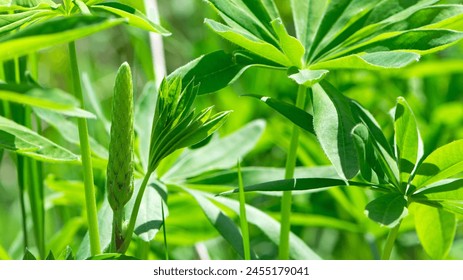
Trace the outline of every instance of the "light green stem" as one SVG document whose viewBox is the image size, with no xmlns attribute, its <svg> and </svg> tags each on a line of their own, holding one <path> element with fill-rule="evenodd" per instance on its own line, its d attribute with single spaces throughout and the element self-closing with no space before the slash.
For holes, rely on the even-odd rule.
<svg viewBox="0 0 463 280">
<path fill-rule="evenodd" d="M 169 260 L 168 247 L 167 237 L 166 228 L 165 214 L 164 210 L 164 206 L 162 198 L 161 199 L 161 208 L 162 216 L 163 226 L 162 224 L 163 230 L 164 247 L 165 251 L 165 260 Z"/>
<path fill-rule="evenodd" d="M 143 196 L 145 190 L 152 172 L 148 172 L 145 176 L 138 192 L 137 195 L 133 208 L 130 218 L 129 222 L 122 246 L 119 248 L 118 252 L 121 253 L 125 253 L 129 246 L 131 241 L 132 236 L 134 232 L 136 222 L 138 214 L 141 204 Z"/>
<path fill-rule="evenodd" d="M 382 260 L 389 260 L 391 255 L 392 250 L 394 246 L 395 241 L 397 237 L 401 222 L 399 222 L 396 226 L 389 231 L 389 233 L 387 237 L 386 243 L 383 250 L 381 257 Z"/>
<path fill-rule="evenodd" d="M 154 69 L 155 77 L 155 82 L 157 89 L 166 75 L 167 74 L 165 58 L 164 52 L 163 39 L 162 35 L 150 31 L 149 37 L 150 37 L 151 50 Z M 159 10 L 158 7 L 157 0 L 144 0 L 146 12 L 148 19 L 155 23 L 159 24 L 160 22 Z"/>
<path fill-rule="evenodd" d="M 91 157 L 91 152 L 89 142 L 89 137 L 88 133 L 87 122 L 85 118 L 78 118 L 78 128 L 82 161 L 85 196 L 88 223 L 91 254 L 93 255 L 97 255 L 101 253 L 98 224 L 97 211 L 94 186 L 93 177 L 93 173 Z M 83 108 L 84 103 L 81 84 L 80 75 L 78 67 L 77 56 L 75 42 L 71 42 L 69 45 L 69 51 L 74 91 L 75 95 L 81 103 Z"/>
<path fill-rule="evenodd" d="M 246 211 L 246 204 L 245 197 L 243 180 L 241 170 L 241 166 L 239 160 L 238 163 L 238 176 L 239 190 L 240 212 L 240 222 L 243 239 L 243 244 L 244 256 L 245 260 L 251 260 L 250 242 L 248 225 Z"/>
<path fill-rule="evenodd" d="M 292 191 L 284 191 L 283 194 L 281 206 L 281 228 L 280 233 L 279 256 L 280 260 L 285 260 L 289 259 L 290 252 L 289 248 L 290 228 L 291 207 L 292 203 Z M 299 143 L 299 127 L 294 124 L 290 143 L 289 150 L 287 155 L 285 171 L 285 179 L 290 179 L 294 177 L 294 173 L 296 164 L 297 154 L 297 150 Z M 300 85 L 298 90 L 296 104 L 297 107 L 303 109 L 305 104 L 306 92 L 307 88 L 301 85 Z"/>
</svg>

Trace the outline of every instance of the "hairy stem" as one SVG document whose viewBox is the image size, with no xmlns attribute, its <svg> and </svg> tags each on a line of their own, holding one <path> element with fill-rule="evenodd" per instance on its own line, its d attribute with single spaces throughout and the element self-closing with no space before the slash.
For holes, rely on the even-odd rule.
<svg viewBox="0 0 463 280">
<path fill-rule="evenodd" d="M 78 128 L 82 161 L 85 196 L 89 234 L 91 254 L 96 255 L 101 253 L 96 203 L 94 186 L 92 165 L 87 122 L 85 118 L 78 118 Z M 69 45 L 69 51 L 72 74 L 73 86 L 75 96 L 77 97 L 83 107 L 84 103 L 81 84 L 80 75 L 78 67 L 77 56 L 75 42 L 71 42 Z"/>
<path fill-rule="evenodd" d="M 137 218 L 138 214 L 141 204 L 143 196 L 145 190 L 152 172 L 148 172 L 145 176 L 138 192 L 137 195 L 133 208 L 130 218 L 129 222 L 124 239 L 124 240 L 118 251 L 120 253 L 125 253 L 128 248 L 130 244 L 132 235 L 133 235 Z"/>
<path fill-rule="evenodd" d="M 391 255 L 392 250 L 394 246 L 395 241 L 397 237 L 401 222 L 399 222 L 396 226 L 389 231 L 389 233 L 387 237 L 386 243 L 383 250 L 381 257 L 382 260 L 389 260 Z"/>
<path fill-rule="evenodd" d="M 279 256 L 280 260 L 285 260 L 289 259 L 289 255 L 290 221 L 291 213 L 292 195 L 292 191 L 285 191 L 283 194 L 281 206 L 281 228 L 280 233 Z M 287 156 L 285 170 L 285 179 L 290 179 L 294 177 L 294 173 L 296 164 L 297 154 L 297 150 L 299 143 L 299 128 L 294 124 L 290 143 L 289 150 Z M 304 107 L 306 94 L 306 87 L 300 85 L 298 90 L 296 104 L 297 107 L 302 109 Z"/>
</svg>

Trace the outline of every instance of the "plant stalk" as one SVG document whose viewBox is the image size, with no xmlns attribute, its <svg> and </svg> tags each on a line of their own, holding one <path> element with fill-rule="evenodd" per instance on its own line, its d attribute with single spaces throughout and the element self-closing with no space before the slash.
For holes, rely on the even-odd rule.
<svg viewBox="0 0 463 280">
<path fill-rule="evenodd" d="M 148 172 L 145 176 L 138 192 L 137 195 L 132 211 L 129 222 L 124 239 L 124 240 L 118 251 L 118 253 L 125 253 L 128 248 L 130 244 L 132 235 L 133 235 L 137 218 L 138 214 L 141 204 L 143 196 L 145 190 L 152 172 Z"/>
<path fill-rule="evenodd" d="M 244 256 L 245 260 L 251 260 L 250 244 L 248 224 L 247 220 L 246 211 L 246 202 L 245 197 L 243 180 L 241 170 L 241 166 L 239 160 L 238 162 L 238 176 L 239 190 L 240 212 L 240 222 L 243 239 L 243 244 Z"/>
<path fill-rule="evenodd" d="M 152 32 L 149 33 L 151 49 L 154 70 L 155 76 L 155 84 L 158 89 L 163 79 L 167 74 L 165 58 L 163 42 L 163 38 L 162 35 Z M 157 0 L 144 0 L 145 8 L 148 19 L 155 23 L 159 24 L 160 22 L 159 10 L 158 7 Z"/>
<path fill-rule="evenodd" d="M 280 234 L 279 255 L 279 259 L 284 260 L 289 259 L 290 252 L 289 248 L 291 207 L 292 203 L 292 191 L 284 191 L 283 193 L 281 209 L 281 227 Z M 298 126 L 294 125 L 290 142 L 289 150 L 287 156 L 285 170 L 285 179 L 290 179 L 294 177 L 294 173 L 296 164 L 297 155 L 297 151 L 299 144 L 299 130 Z M 300 84 L 297 94 L 296 107 L 303 109 L 305 104 L 306 92 L 307 88 Z"/>
<path fill-rule="evenodd" d="M 92 165 L 87 122 L 85 118 L 78 118 L 78 128 L 82 161 L 85 196 L 89 234 L 91 254 L 93 255 L 97 255 L 101 253 L 96 203 L 94 186 Z M 69 51 L 72 74 L 73 87 L 75 95 L 81 103 L 81 106 L 84 107 L 84 103 L 79 70 L 78 66 L 75 42 L 71 42 L 69 45 Z"/>
<path fill-rule="evenodd" d="M 400 226 L 401 226 L 401 222 L 399 222 L 395 227 L 390 230 L 388 235 L 387 238 L 386 243 L 383 250 L 381 257 L 382 260 L 389 260 L 391 255 L 392 250 L 394 246 L 395 241 L 397 237 Z"/>
</svg>

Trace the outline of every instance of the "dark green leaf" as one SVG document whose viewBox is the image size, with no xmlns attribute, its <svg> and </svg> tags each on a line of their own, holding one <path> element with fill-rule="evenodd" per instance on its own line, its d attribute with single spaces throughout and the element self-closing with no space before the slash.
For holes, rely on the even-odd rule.
<svg viewBox="0 0 463 280">
<path fill-rule="evenodd" d="M 55 258 L 52 251 L 49 251 L 49 253 L 46 258 L 46 260 L 55 260 Z"/>
<path fill-rule="evenodd" d="M 25 253 L 23 257 L 23 260 L 37 260 L 37 258 L 29 251 L 30 250 L 26 248 L 25 251 Z"/>
<path fill-rule="evenodd" d="M 104 253 L 106 254 L 102 254 L 94 256 L 87 258 L 87 260 L 138 260 L 138 259 L 134 257 L 121 254 L 113 253 Z"/>
<path fill-rule="evenodd" d="M 307 112 L 289 103 L 283 102 L 270 97 L 265 96 L 251 95 L 243 95 L 248 96 L 256 98 L 263 102 L 289 120 L 301 128 L 313 134 L 315 134 L 313 126 L 313 116 Z"/>
<path fill-rule="evenodd" d="M 398 224 L 408 213 L 407 202 L 405 198 L 402 194 L 396 193 L 392 193 L 383 195 L 370 202 L 366 207 L 366 212 L 368 217 L 374 221 L 379 223 L 382 225 L 392 228 Z"/>
<path fill-rule="evenodd" d="M 314 128 L 318 139 L 324 151 L 342 178 L 349 179 L 354 177 L 358 173 L 359 169 L 358 160 L 354 141 L 350 133 L 356 124 L 353 117 L 350 107 L 349 100 L 345 97 L 326 81 L 322 81 L 321 83 L 314 86 L 313 100 L 314 114 Z"/>
<path fill-rule="evenodd" d="M 327 188 L 337 186 L 345 186 L 346 182 L 343 180 L 327 178 L 294 178 L 292 179 L 271 181 L 255 185 L 247 186 L 243 187 L 245 192 L 256 191 L 272 192 L 273 191 L 291 191 L 310 190 L 317 191 L 324 190 Z M 239 189 L 235 189 L 229 192 L 222 193 L 222 195 L 239 192 Z"/>
</svg>

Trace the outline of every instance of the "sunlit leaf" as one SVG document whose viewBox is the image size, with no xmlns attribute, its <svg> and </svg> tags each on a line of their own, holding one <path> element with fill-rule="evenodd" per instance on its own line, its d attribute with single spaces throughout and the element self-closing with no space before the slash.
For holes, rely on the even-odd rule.
<svg viewBox="0 0 463 280">
<path fill-rule="evenodd" d="M 165 36 L 170 35 L 170 32 L 165 29 L 161 26 L 151 21 L 142 13 L 134 8 L 121 3 L 113 2 L 107 2 L 91 6 L 91 9 L 100 10 L 104 10 L 126 19 L 127 19 L 128 24 L 149 31 L 161 34 Z"/>
<path fill-rule="evenodd" d="M 457 220 L 454 214 L 441 209 L 420 204 L 418 204 L 413 208 L 415 221 L 416 231 L 421 244 L 429 256 L 434 259 L 444 259 L 449 252 L 453 242 L 456 232 Z"/>
<path fill-rule="evenodd" d="M 123 23 L 125 19 L 110 19 L 93 16 L 70 16 L 68 17 L 62 17 L 53 19 L 31 26 L 20 31 L 0 39 L 0 51 L 1 55 L 0 60 L 4 61 L 36 51 L 56 45 L 70 42 Z"/>
<path fill-rule="evenodd" d="M 411 183 L 418 189 L 431 184 L 440 180 L 448 178 L 463 171 L 463 140 L 458 140 L 445 145 L 437 149 L 424 159 L 424 160 L 419 166 L 415 173 L 415 177 Z"/>
<path fill-rule="evenodd" d="M 40 161 L 50 162 L 54 163 L 63 162 L 77 163 L 79 161 L 79 157 L 66 149 L 37 134 L 37 133 L 6 118 L 0 116 L 0 147 L 10 150 L 19 154 L 33 158 Z"/>
</svg>

